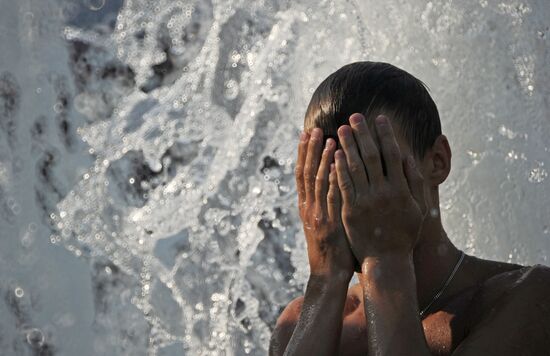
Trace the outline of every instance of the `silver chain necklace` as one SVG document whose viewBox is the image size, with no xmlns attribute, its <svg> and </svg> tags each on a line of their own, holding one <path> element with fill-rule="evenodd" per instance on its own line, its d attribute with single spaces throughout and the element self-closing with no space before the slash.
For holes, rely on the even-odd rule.
<svg viewBox="0 0 550 356">
<path fill-rule="evenodd" d="M 462 250 L 460 259 L 459 260 L 455 266 L 452 272 L 443 286 L 428 305 L 421 311 L 419 312 L 421 318 L 424 314 L 435 301 L 439 298 L 451 281 L 457 271 L 463 260 L 465 255 L 465 254 Z"/>
</svg>

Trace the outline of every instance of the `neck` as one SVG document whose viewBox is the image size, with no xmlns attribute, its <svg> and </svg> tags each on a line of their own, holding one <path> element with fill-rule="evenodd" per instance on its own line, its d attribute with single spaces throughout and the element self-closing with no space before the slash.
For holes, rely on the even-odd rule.
<svg viewBox="0 0 550 356">
<path fill-rule="evenodd" d="M 452 244 L 443 228 L 439 215 L 437 218 L 432 218 L 429 222 L 425 224 L 420 234 L 419 241 L 415 247 L 413 253 L 413 259 L 415 271 L 419 309 L 426 307 L 443 286 L 449 277 L 452 271 L 459 260 L 461 251 Z M 453 290 L 457 290 L 455 276 L 450 284 L 442 295 L 438 298 L 438 302 L 445 296 L 453 294 Z M 431 310 L 437 304 L 437 300 L 430 308 Z M 457 274 L 461 271 L 458 269 Z"/>
</svg>

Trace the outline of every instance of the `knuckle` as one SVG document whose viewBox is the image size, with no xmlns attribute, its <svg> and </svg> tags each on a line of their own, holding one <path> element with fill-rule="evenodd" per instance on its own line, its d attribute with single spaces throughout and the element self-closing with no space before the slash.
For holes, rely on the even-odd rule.
<svg viewBox="0 0 550 356">
<path fill-rule="evenodd" d="M 317 180 L 317 181 L 315 185 L 315 191 L 316 199 L 318 200 L 322 198 L 322 194 L 323 184 L 321 184 L 321 181 Z"/>
<path fill-rule="evenodd" d="M 359 173 L 361 171 L 362 167 L 355 160 L 349 164 L 349 168 L 351 173 Z"/>
<path fill-rule="evenodd" d="M 311 224 L 316 228 L 318 228 L 326 224 L 325 214 L 321 211 L 319 211 L 314 214 Z"/>
<path fill-rule="evenodd" d="M 333 203 L 337 201 L 338 195 L 336 189 L 332 188 L 328 190 L 327 195 L 327 199 L 329 202 L 333 202 Z"/>
<path fill-rule="evenodd" d="M 349 180 L 343 180 L 340 185 L 340 189 L 347 192 L 347 191 L 351 191 L 353 188 L 352 182 Z"/>
<path fill-rule="evenodd" d="M 353 134 L 356 140 L 356 141 L 361 142 L 367 139 L 366 131 L 364 127 L 361 125 L 357 125 L 359 126 L 353 127 Z"/>
<path fill-rule="evenodd" d="M 318 174 L 315 176 L 315 180 L 316 184 L 320 184 L 324 183 L 325 179 L 323 175 L 322 174 Z"/>
</svg>

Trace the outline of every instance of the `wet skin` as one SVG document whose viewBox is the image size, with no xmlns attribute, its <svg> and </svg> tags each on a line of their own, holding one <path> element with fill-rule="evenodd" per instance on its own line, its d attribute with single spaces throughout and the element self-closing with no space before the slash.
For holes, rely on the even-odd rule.
<svg viewBox="0 0 550 356">
<path fill-rule="evenodd" d="M 443 299 L 439 306 L 422 320 L 422 325 L 430 355 L 451 355 L 455 353 L 463 355 L 549 355 L 550 345 L 550 287 L 549 283 L 550 272 L 546 266 L 521 266 L 493 261 L 480 260 L 473 257 L 472 266 L 473 271 L 480 280 L 478 284 L 473 285 Z M 348 291 L 342 314 L 343 326 L 337 355 L 347 356 L 358 355 L 368 355 L 367 340 L 367 324 L 363 306 L 362 293 L 360 284 L 354 284 Z M 304 298 L 300 297 L 290 302 L 279 318 L 272 343 L 279 343 L 282 351 L 290 339 L 299 318 Z M 493 277 L 486 277 L 494 272 Z M 280 354 L 272 349 L 273 354 Z"/>
<path fill-rule="evenodd" d="M 300 142 L 296 174 L 301 216 L 305 229 L 311 273 L 305 295 L 290 302 L 279 318 L 270 343 L 270 354 L 361 355 L 369 354 L 392 355 L 542 355 L 550 353 L 550 268 L 541 265 L 525 266 L 481 259 L 467 255 L 452 284 L 430 309 L 423 319 L 419 317 L 412 252 L 418 238 L 414 233 L 408 234 L 407 229 L 415 230 L 423 224 L 429 204 L 424 204 L 426 192 L 418 189 L 421 179 L 410 166 L 394 164 L 399 158 L 388 159 L 390 150 L 407 154 L 408 146 L 386 126 L 376 140 L 365 136 L 366 126 L 359 127 L 354 123 L 351 137 L 349 126 L 338 131 L 346 155 L 336 154 L 336 167 L 329 169 L 336 147 L 335 142 L 327 142 L 327 149 L 321 153 L 322 140 L 318 136 L 309 142 Z M 364 210 L 365 203 L 353 205 L 362 219 L 351 220 L 350 201 L 360 201 L 362 197 L 348 188 L 382 181 L 382 170 L 394 187 L 407 182 L 410 194 L 399 198 L 400 217 L 385 205 L 371 210 L 388 212 L 369 221 L 369 212 Z M 367 182 L 364 176 L 357 176 L 357 169 L 348 170 L 368 150 L 375 151 L 378 156 L 384 156 L 387 167 L 383 171 L 381 161 L 376 165 L 370 156 L 370 167 L 376 167 Z M 357 273 L 361 283 L 347 288 L 355 266 L 354 260 L 360 262 L 363 273 Z M 383 241 L 376 240 L 371 230 L 377 224 L 388 238 Z M 408 205 L 409 213 L 404 220 L 401 205 Z M 343 208 L 345 219 L 336 215 Z M 394 199 L 393 195 L 387 195 L 383 200 Z M 358 144 L 354 148 L 353 136 Z"/>
</svg>

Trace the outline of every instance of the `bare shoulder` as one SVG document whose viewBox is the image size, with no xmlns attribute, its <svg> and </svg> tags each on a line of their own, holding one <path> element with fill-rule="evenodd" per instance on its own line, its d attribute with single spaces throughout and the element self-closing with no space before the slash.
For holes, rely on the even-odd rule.
<svg viewBox="0 0 550 356">
<path fill-rule="evenodd" d="M 276 327 L 289 328 L 293 329 L 299 318 L 304 300 L 304 296 L 299 296 L 288 303 L 281 313 L 276 323 Z M 343 318 L 357 310 L 357 308 L 361 302 L 360 297 L 360 286 L 359 284 L 349 287 L 343 313 Z"/>
<path fill-rule="evenodd" d="M 281 313 L 277 321 L 276 325 L 280 327 L 295 323 L 298 319 L 300 314 L 302 305 L 303 305 L 304 298 L 303 296 L 299 296 L 288 303 Z"/>
<path fill-rule="evenodd" d="M 304 297 L 302 296 L 294 299 L 288 303 L 281 313 L 276 322 L 275 328 L 272 333 L 269 345 L 269 355 L 282 355 L 284 352 L 298 321 Z"/>
<path fill-rule="evenodd" d="M 494 275 L 486 280 L 478 291 L 481 305 L 486 307 L 493 305 L 500 300 L 515 298 L 519 296 L 524 296 L 527 291 L 530 295 L 534 292 L 548 291 L 550 287 L 550 267 L 538 264 L 530 266 L 522 266 L 500 273 Z"/>
<path fill-rule="evenodd" d="M 290 339 L 299 320 L 304 300 L 304 296 L 299 296 L 288 303 L 279 316 L 272 334 L 269 347 L 269 355 L 282 355 Z M 343 315 L 344 318 L 349 315 L 354 313 L 358 308 L 360 301 L 357 295 L 357 287 L 348 288 L 348 292 L 344 308 Z"/>
<path fill-rule="evenodd" d="M 484 354 L 507 355 L 548 355 L 550 348 L 550 267 L 538 264 L 531 266 L 526 266 L 495 275 L 488 279 L 479 290 L 476 300 L 470 312 L 474 316 L 468 334 L 455 351 L 456 355 Z"/>
</svg>

